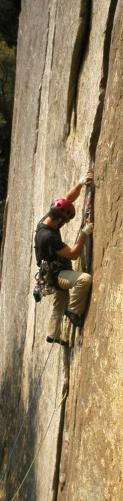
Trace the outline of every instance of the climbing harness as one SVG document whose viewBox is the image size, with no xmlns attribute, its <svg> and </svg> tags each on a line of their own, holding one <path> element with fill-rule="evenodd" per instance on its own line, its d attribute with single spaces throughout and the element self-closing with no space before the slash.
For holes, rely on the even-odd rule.
<svg viewBox="0 0 123 501">
<path fill-rule="evenodd" d="M 35 276 L 36 283 L 34 288 L 33 295 L 35 299 L 36 303 L 37 302 L 41 301 L 42 297 L 48 295 L 53 294 L 55 291 L 55 286 L 54 288 L 53 283 L 52 266 L 51 268 L 52 263 L 48 263 L 48 261 L 46 261 L 42 260 L 38 271 Z"/>
<path fill-rule="evenodd" d="M 58 276 L 58 271 L 61 271 L 61 264 L 59 264 L 56 261 L 50 262 L 42 260 L 41 263 L 40 267 L 38 271 L 35 276 L 36 283 L 33 291 L 33 295 L 35 299 L 36 302 L 40 302 L 43 296 L 45 296 L 53 294 L 58 290 L 67 290 L 69 287 L 69 282 L 66 278 Z"/>
</svg>

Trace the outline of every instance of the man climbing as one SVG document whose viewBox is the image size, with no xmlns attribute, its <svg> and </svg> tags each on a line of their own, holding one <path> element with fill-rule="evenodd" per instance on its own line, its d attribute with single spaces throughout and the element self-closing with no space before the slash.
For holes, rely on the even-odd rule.
<svg viewBox="0 0 123 501">
<path fill-rule="evenodd" d="M 93 230 L 93 224 L 91 223 L 86 224 L 82 229 L 79 237 L 77 243 L 71 247 L 64 243 L 61 238 L 60 229 L 72 219 L 75 215 L 75 209 L 73 203 L 78 197 L 80 194 L 82 186 L 93 181 L 93 175 L 92 171 L 88 171 L 86 178 L 80 178 L 79 183 L 69 192 L 67 194 L 65 199 L 58 199 L 52 204 L 49 211 L 38 224 L 38 230 L 36 234 L 36 252 L 38 264 L 39 266 L 42 260 L 47 261 L 52 264 L 52 268 L 54 271 L 54 285 L 56 285 L 56 290 L 53 297 L 53 307 L 52 314 L 50 319 L 49 334 L 46 339 L 50 343 L 55 342 L 64 345 L 69 344 L 61 338 L 61 324 L 64 312 L 75 326 L 82 326 L 82 316 L 85 310 L 88 295 L 92 282 L 90 274 L 73 270 L 71 261 L 76 259 L 81 255 L 81 251 L 86 239 L 87 235 L 91 234 Z"/>
</svg>

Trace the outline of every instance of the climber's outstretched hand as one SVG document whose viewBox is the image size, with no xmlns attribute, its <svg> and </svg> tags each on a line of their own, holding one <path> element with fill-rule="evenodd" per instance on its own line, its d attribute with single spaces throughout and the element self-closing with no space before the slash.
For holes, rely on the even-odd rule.
<svg viewBox="0 0 123 501">
<path fill-rule="evenodd" d="M 80 195 L 81 189 L 85 184 L 86 186 L 92 183 L 94 178 L 94 174 L 92 169 L 88 170 L 87 174 L 83 176 L 83 174 L 80 178 L 77 184 L 77 185 L 73 186 L 75 187 L 69 191 L 66 195 L 66 199 L 70 200 L 73 203 L 78 197 Z"/>
<path fill-rule="evenodd" d="M 94 171 L 93 170 L 89 170 L 87 173 L 86 178 L 86 184 L 85 182 L 86 185 L 91 183 L 92 181 L 93 183 L 94 177 Z"/>
<path fill-rule="evenodd" d="M 90 169 L 85 176 L 82 175 L 79 180 L 79 181 L 81 184 L 81 186 L 90 184 L 93 180 L 94 178 L 94 174 L 93 170 Z"/>
</svg>

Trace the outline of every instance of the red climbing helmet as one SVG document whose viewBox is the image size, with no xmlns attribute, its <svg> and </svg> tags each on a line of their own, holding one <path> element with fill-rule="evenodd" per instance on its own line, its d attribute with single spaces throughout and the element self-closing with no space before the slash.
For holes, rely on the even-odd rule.
<svg viewBox="0 0 123 501">
<path fill-rule="evenodd" d="M 70 202 L 72 201 L 63 198 L 54 201 L 51 206 L 51 210 L 53 209 L 57 216 L 58 214 L 60 218 L 61 217 L 65 220 L 74 218 L 75 214 L 75 210 L 74 205 Z"/>
</svg>

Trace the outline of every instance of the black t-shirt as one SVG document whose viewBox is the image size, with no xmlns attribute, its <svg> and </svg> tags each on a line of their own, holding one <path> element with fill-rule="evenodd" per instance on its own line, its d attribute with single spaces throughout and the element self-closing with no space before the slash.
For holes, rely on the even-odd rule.
<svg viewBox="0 0 123 501">
<path fill-rule="evenodd" d="M 59 272 L 62 269 L 72 269 L 72 264 L 70 259 L 69 258 L 61 257 L 57 255 L 57 252 L 67 246 L 66 245 L 63 241 L 62 243 L 61 235 L 59 229 L 53 229 L 49 226 L 43 223 L 43 220 L 41 220 L 38 225 L 36 235 L 36 246 L 37 262 L 41 262 L 39 261 L 44 260 L 51 262 L 55 262 L 58 267 Z M 45 216 L 43 219 L 47 218 Z"/>
</svg>

